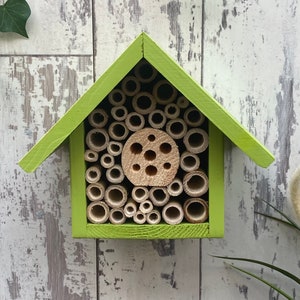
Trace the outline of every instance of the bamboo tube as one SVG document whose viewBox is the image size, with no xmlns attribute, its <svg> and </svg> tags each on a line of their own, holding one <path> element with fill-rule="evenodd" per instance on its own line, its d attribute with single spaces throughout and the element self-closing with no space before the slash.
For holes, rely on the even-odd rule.
<svg viewBox="0 0 300 300">
<path fill-rule="evenodd" d="M 146 200 L 144 201 L 139 205 L 139 209 L 142 213 L 146 214 L 150 213 L 153 209 L 153 205 L 151 201 L 150 200 Z"/>
<path fill-rule="evenodd" d="M 161 219 L 161 215 L 159 211 L 157 209 L 153 209 L 151 212 L 146 215 L 146 219 L 148 224 L 155 225 L 159 223 L 160 223 Z"/>
<path fill-rule="evenodd" d="M 162 213 L 162 217 L 163 219 L 167 224 L 174 225 L 181 223 L 184 217 L 184 214 L 183 209 L 180 203 L 178 202 L 172 201 L 163 207 Z"/>
<path fill-rule="evenodd" d="M 99 201 L 103 199 L 105 194 L 105 183 L 101 181 L 101 182 L 92 183 L 87 186 L 86 190 L 86 194 L 89 200 L 92 201 Z"/>
<path fill-rule="evenodd" d="M 133 217 L 133 221 L 138 224 L 144 224 L 146 221 L 146 215 L 139 210 L 138 210 L 134 216 Z"/>
<path fill-rule="evenodd" d="M 113 139 L 117 141 L 121 141 L 125 139 L 127 136 L 129 132 L 128 128 L 127 127 L 124 122 L 121 122 L 118 121 L 111 123 L 108 129 L 109 136 Z"/>
<path fill-rule="evenodd" d="M 87 182 L 90 183 L 94 183 L 99 181 L 101 177 L 101 170 L 99 166 L 95 165 L 90 167 L 86 170 L 85 177 Z"/>
<path fill-rule="evenodd" d="M 114 106 L 113 108 L 112 106 L 111 113 L 112 117 L 117 121 L 124 121 L 126 118 L 128 114 L 128 111 L 126 107 L 124 106 Z"/>
<path fill-rule="evenodd" d="M 97 128 L 89 131 L 86 136 L 86 143 L 89 148 L 90 149 L 94 151 L 99 152 L 105 150 L 107 146 L 109 141 L 109 137 L 106 130 L 102 128 Z"/>
<path fill-rule="evenodd" d="M 112 168 L 107 169 L 106 174 L 106 179 L 111 183 L 116 183 L 114 184 L 121 183 L 123 181 L 125 176 L 122 167 L 118 164 L 116 164 L 111 167 Z"/>
<path fill-rule="evenodd" d="M 157 102 L 157 103 L 165 105 L 174 101 L 177 95 L 177 91 L 176 89 L 169 81 L 165 80 L 160 80 L 154 85 L 153 90 L 153 95 Z"/>
<path fill-rule="evenodd" d="M 107 150 L 108 154 L 112 155 L 113 156 L 117 156 L 121 154 L 122 153 L 123 145 L 121 142 L 114 141 L 110 141 L 107 147 Z"/>
<path fill-rule="evenodd" d="M 202 223 L 206 221 L 208 217 L 208 206 L 206 201 L 200 198 L 191 198 L 186 200 L 183 206 L 184 214 L 187 221 L 191 223 Z"/>
<path fill-rule="evenodd" d="M 184 117 L 183 115 L 184 120 L 188 126 L 194 127 L 198 127 L 203 124 L 203 123 L 205 120 L 205 116 L 195 107 L 189 107 L 184 113 Z"/>
<path fill-rule="evenodd" d="M 136 65 L 134 69 L 134 73 L 137 78 L 140 82 L 147 83 L 148 83 L 154 80 L 157 75 L 157 70 L 150 64 L 147 61 L 143 60 Z"/>
<path fill-rule="evenodd" d="M 207 149 L 208 145 L 208 136 L 206 132 L 202 129 L 197 128 L 193 128 L 188 131 L 185 136 L 183 140 L 185 146 L 187 150 L 188 151 L 192 153 L 198 154 L 203 152 Z"/>
<path fill-rule="evenodd" d="M 124 213 L 126 217 L 130 218 L 134 216 L 136 214 L 137 210 L 137 206 L 136 202 L 132 199 L 129 199 L 124 207 Z"/>
<path fill-rule="evenodd" d="M 177 106 L 182 109 L 186 109 L 189 105 L 189 101 L 186 97 L 182 96 L 178 97 L 178 98 L 176 102 Z"/>
<path fill-rule="evenodd" d="M 106 153 L 101 156 L 100 161 L 101 166 L 107 169 L 108 169 L 114 166 L 115 162 L 114 157 L 111 155 L 107 153 Z"/>
<path fill-rule="evenodd" d="M 183 191 L 183 185 L 182 181 L 178 178 L 175 178 L 167 187 L 167 191 L 170 196 L 179 196 Z"/>
<path fill-rule="evenodd" d="M 84 157 L 85 161 L 90 162 L 94 162 L 98 161 L 98 153 L 95 151 L 88 149 L 85 152 Z"/>
<path fill-rule="evenodd" d="M 166 125 L 166 132 L 174 139 L 180 139 L 184 137 L 186 135 L 187 131 L 187 126 L 183 119 L 179 118 L 175 119 L 171 119 Z"/>
<path fill-rule="evenodd" d="M 106 203 L 112 208 L 118 208 L 124 206 L 127 200 L 127 191 L 125 187 L 121 185 L 117 185 L 113 184 L 115 185 L 109 185 L 106 190 L 105 193 L 104 198 Z"/>
<path fill-rule="evenodd" d="M 126 219 L 126 217 L 122 208 L 112 208 L 109 215 L 109 219 L 112 224 L 117 224 L 119 225 L 125 223 Z"/>
<path fill-rule="evenodd" d="M 88 117 L 88 121 L 91 126 L 95 128 L 102 128 L 107 124 L 108 120 L 108 116 L 105 110 L 103 109 L 95 109 L 90 113 Z"/>
<path fill-rule="evenodd" d="M 121 106 L 125 103 L 126 99 L 126 97 L 123 91 L 119 89 L 114 89 L 109 93 L 108 98 L 109 102 L 114 106 Z"/>
<path fill-rule="evenodd" d="M 109 208 L 105 202 L 101 201 L 94 201 L 89 204 L 87 208 L 87 217 L 90 222 L 97 224 L 102 224 L 106 222 L 108 220 L 109 216 Z"/>
<path fill-rule="evenodd" d="M 165 113 L 162 110 L 156 109 L 149 113 L 148 118 L 149 125 L 153 128 L 159 129 L 163 128 L 167 120 Z"/>
<path fill-rule="evenodd" d="M 183 186 L 184 190 L 189 196 L 194 197 L 199 197 L 207 192 L 209 184 L 208 183 L 208 178 L 206 174 L 201 170 L 196 170 L 198 171 L 193 171 L 186 174 L 183 179 Z"/>
<path fill-rule="evenodd" d="M 134 186 L 132 190 L 131 195 L 134 201 L 141 203 L 147 199 L 148 199 L 149 195 L 149 191 L 148 191 L 147 187 L 141 186 Z"/>
<path fill-rule="evenodd" d="M 140 90 L 141 86 L 139 81 L 138 80 L 135 76 L 127 76 L 122 80 L 121 87 L 122 91 L 128 96 L 133 96 L 137 94 Z"/>
<path fill-rule="evenodd" d="M 123 169 L 126 176 L 135 186 L 166 186 L 173 180 L 177 172 L 179 165 L 179 154 L 178 147 L 174 140 L 167 134 L 164 131 L 151 128 L 145 128 L 132 134 L 126 142 L 123 149 L 121 159 Z"/>
<path fill-rule="evenodd" d="M 194 171 L 199 169 L 200 165 L 200 159 L 196 154 L 186 151 L 181 155 L 180 160 L 180 166 L 184 171 L 189 172 Z"/>
<path fill-rule="evenodd" d="M 170 196 L 168 192 L 166 187 L 152 187 L 149 192 L 149 197 L 152 202 L 154 206 L 158 206 L 159 207 L 163 206 L 167 203 L 168 203 Z"/>
<path fill-rule="evenodd" d="M 180 113 L 180 108 L 174 103 L 170 103 L 166 105 L 164 111 L 167 118 L 171 119 L 175 119 L 179 117 Z"/>
<path fill-rule="evenodd" d="M 136 112 L 132 112 L 128 114 L 125 120 L 125 123 L 127 127 L 129 130 L 134 132 L 142 129 L 145 125 L 145 121 L 144 116 Z"/>
<path fill-rule="evenodd" d="M 150 93 L 146 92 L 140 92 L 134 96 L 132 100 L 132 105 L 134 109 L 136 112 L 141 114 L 144 115 L 148 114 L 156 108 L 156 103 L 154 98 Z"/>
</svg>

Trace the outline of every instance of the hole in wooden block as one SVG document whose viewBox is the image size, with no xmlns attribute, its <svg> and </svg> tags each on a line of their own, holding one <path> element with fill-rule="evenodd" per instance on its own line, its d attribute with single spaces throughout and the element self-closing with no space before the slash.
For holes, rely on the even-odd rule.
<svg viewBox="0 0 300 300">
<path fill-rule="evenodd" d="M 171 152 L 172 148 L 172 146 L 168 143 L 162 143 L 159 148 L 162 153 L 167 154 Z"/>
<path fill-rule="evenodd" d="M 164 163 L 163 168 L 167 170 L 171 168 L 171 164 L 169 163 Z"/>
<path fill-rule="evenodd" d="M 130 147 L 130 151 L 134 154 L 140 154 L 143 150 L 143 146 L 139 143 L 133 143 Z"/>
<path fill-rule="evenodd" d="M 155 152 L 151 150 L 147 150 L 144 154 L 144 158 L 148 161 L 151 161 L 156 159 L 156 154 Z"/>
<path fill-rule="evenodd" d="M 132 168 L 134 172 L 135 171 L 139 171 L 140 169 L 140 165 L 138 164 L 133 164 Z"/>
<path fill-rule="evenodd" d="M 151 134 L 148 136 L 148 140 L 151 142 L 155 141 L 156 137 L 155 139 L 155 135 Z"/>
<path fill-rule="evenodd" d="M 150 165 L 146 167 L 145 172 L 148 176 L 155 176 L 157 173 L 157 168 L 155 166 L 151 165 Z"/>
</svg>

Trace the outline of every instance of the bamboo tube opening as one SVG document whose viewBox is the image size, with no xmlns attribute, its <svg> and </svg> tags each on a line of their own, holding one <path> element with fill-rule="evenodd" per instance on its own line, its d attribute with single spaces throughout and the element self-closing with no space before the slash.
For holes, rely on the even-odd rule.
<svg viewBox="0 0 300 300">
<path fill-rule="evenodd" d="M 99 181 L 101 177 L 101 171 L 99 167 L 97 166 L 90 166 L 86 171 L 85 177 L 87 182 L 90 183 L 94 183 Z"/>
<path fill-rule="evenodd" d="M 188 172 L 197 170 L 200 166 L 200 158 L 195 154 L 187 151 L 183 153 L 180 158 L 180 166 L 184 171 Z"/>
<path fill-rule="evenodd" d="M 104 198 L 106 202 L 109 206 L 113 208 L 117 208 L 121 207 L 126 203 L 127 199 L 127 191 L 124 186 L 118 185 L 109 185 L 105 192 Z"/>
<path fill-rule="evenodd" d="M 110 141 L 107 147 L 108 154 L 112 155 L 113 156 L 117 156 L 121 154 L 123 148 L 123 144 L 121 142 L 111 141 Z"/>
<path fill-rule="evenodd" d="M 111 138 L 117 141 L 121 141 L 125 139 L 127 136 L 129 132 L 128 128 L 127 127 L 124 122 L 121 122 L 117 121 L 112 123 L 111 124 L 109 127 L 108 132 Z"/>
<path fill-rule="evenodd" d="M 174 139 L 180 139 L 184 137 L 186 135 L 187 131 L 187 126 L 183 119 L 178 118 L 176 119 L 172 119 L 167 123 L 166 128 L 166 132 Z"/>
<path fill-rule="evenodd" d="M 150 112 L 150 113 L 148 117 L 148 121 L 150 125 L 152 128 L 161 129 L 165 124 L 167 119 L 165 113 L 161 110 L 157 109 Z"/>
<path fill-rule="evenodd" d="M 117 165 L 114 165 L 106 171 L 106 176 L 107 180 L 111 183 L 121 183 L 124 179 L 125 176 L 122 168 L 119 164 L 115 164 Z"/>
<path fill-rule="evenodd" d="M 104 109 L 95 109 L 89 114 L 88 119 L 89 124 L 93 127 L 98 128 L 102 128 L 107 124 L 108 120 L 108 116 Z"/>
<path fill-rule="evenodd" d="M 98 153 L 95 151 L 88 149 L 85 152 L 84 157 L 85 161 L 90 162 L 95 162 L 97 161 L 99 157 L 98 158 Z"/>
<path fill-rule="evenodd" d="M 144 224 L 146 221 L 146 215 L 139 210 L 138 210 L 134 216 L 133 217 L 133 221 L 138 224 Z"/>
<path fill-rule="evenodd" d="M 167 118 L 171 119 L 175 119 L 179 117 L 180 113 L 180 108 L 174 103 L 170 103 L 166 105 L 164 111 Z"/>
<path fill-rule="evenodd" d="M 127 76 L 122 80 L 121 87 L 122 91 L 128 96 L 133 96 L 137 94 L 140 90 L 141 86 L 139 81 L 138 80 L 135 76 Z"/>
<path fill-rule="evenodd" d="M 165 80 L 160 80 L 154 85 L 153 92 L 154 97 L 159 104 L 163 104 L 165 105 L 174 101 L 177 95 L 177 91 L 174 87 L 169 81 Z"/>
<path fill-rule="evenodd" d="M 163 187 L 152 187 L 149 192 L 149 197 L 152 202 L 155 206 L 162 206 L 166 204 L 169 200 L 170 196 L 168 192 L 167 193 L 167 188 Z"/>
<path fill-rule="evenodd" d="M 126 219 L 126 217 L 122 208 L 112 208 L 109 215 L 109 219 L 112 224 L 121 224 L 125 223 Z"/>
<path fill-rule="evenodd" d="M 141 92 L 139 93 L 133 97 L 132 101 L 132 105 L 134 109 L 136 112 L 141 114 L 144 115 L 148 114 L 155 109 L 156 105 L 155 100 L 151 94 L 147 92 Z"/>
<path fill-rule="evenodd" d="M 91 201 L 95 201 L 102 200 L 104 197 L 105 191 L 105 187 L 103 182 L 95 182 L 97 183 L 92 183 L 87 186 L 86 190 L 86 194 L 89 200 Z"/>
<path fill-rule="evenodd" d="M 99 129 L 93 129 L 88 132 L 86 138 L 86 143 L 89 148 L 94 151 L 99 152 L 105 149 L 106 149 L 107 145 L 109 141 L 109 137 L 105 129 L 101 128 Z"/>
<path fill-rule="evenodd" d="M 183 182 L 183 186 L 184 190 L 189 196 L 194 197 L 198 197 L 204 194 L 208 191 L 208 178 L 206 174 L 202 171 L 192 171 L 194 172 L 187 173 L 184 177 Z"/>
<path fill-rule="evenodd" d="M 146 214 L 151 212 L 153 209 L 153 205 L 151 201 L 150 200 L 146 200 L 144 201 L 140 204 L 139 209 L 142 213 Z"/>
<path fill-rule="evenodd" d="M 144 127 L 145 123 L 145 119 L 144 119 L 143 115 L 140 114 L 136 112 L 132 112 L 130 113 L 129 113 L 125 120 L 125 123 L 129 130 L 133 131 L 134 132 L 140 130 Z"/>
<path fill-rule="evenodd" d="M 194 223 L 201 223 L 206 221 L 208 217 L 208 206 L 205 200 L 198 198 L 191 198 L 187 200 L 186 200 L 183 207 L 184 212 L 186 220 L 189 222 Z"/>
<path fill-rule="evenodd" d="M 132 190 L 131 197 L 132 195 L 133 200 L 134 200 L 139 203 L 143 202 L 144 201 L 148 198 L 149 194 L 149 192 L 147 188 L 143 186 L 135 186 Z"/>
<path fill-rule="evenodd" d="M 178 107 L 182 109 L 186 109 L 189 105 L 189 101 L 186 97 L 182 96 L 181 96 L 177 99 L 176 103 Z"/>
<path fill-rule="evenodd" d="M 188 131 L 184 137 L 183 141 L 188 151 L 196 154 L 204 152 L 207 149 L 208 145 L 208 136 L 206 132 L 202 129 L 194 128 Z"/>
<path fill-rule="evenodd" d="M 173 202 L 169 202 L 166 206 L 165 205 L 162 211 L 162 217 L 167 224 L 174 225 L 181 223 L 183 219 L 184 215 L 184 213 L 182 207 L 178 202 L 172 201 Z"/>
<path fill-rule="evenodd" d="M 161 219 L 161 215 L 159 211 L 155 209 L 153 210 L 149 213 L 146 216 L 147 223 L 153 225 L 160 223 Z"/>
<path fill-rule="evenodd" d="M 137 207 L 136 203 L 133 199 L 129 199 L 125 206 L 124 207 L 124 212 L 125 216 L 130 218 L 134 216 L 135 215 L 137 211 Z"/>
<path fill-rule="evenodd" d="M 114 106 L 120 106 L 124 104 L 126 100 L 126 97 L 123 91 L 119 89 L 114 89 L 109 93 L 108 98 L 109 102 Z"/>
<path fill-rule="evenodd" d="M 107 205 L 102 201 L 97 201 L 89 204 L 87 208 L 87 217 L 89 221 L 96 224 L 100 224 L 104 223 L 108 220 L 109 214 L 109 209 Z"/>
<path fill-rule="evenodd" d="M 140 82 L 147 83 L 148 83 L 154 80 L 157 75 L 157 70 L 150 64 L 146 61 L 142 60 L 144 61 L 139 62 L 134 69 L 134 73 L 137 78 Z"/>
<path fill-rule="evenodd" d="M 205 116 L 195 107 L 191 107 L 187 109 L 184 114 L 184 120 L 188 126 L 195 127 L 202 125 L 205 120 Z"/>
<path fill-rule="evenodd" d="M 101 156 L 100 161 L 101 166 L 107 169 L 108 169 L 114 166 L 115 162 L 114 157 L 111 155 L 107 153 L 106 153 Z"/>
<path fill-rule="evenodd" d="M 179 196 L 183 191 L 183 185 L 182 181 L 178 178 L 176 178 L 168 185 L 167 189 L 167 193 L 168 192 L 170 196 Z"/>
<path fill-rule="evenodd" d="M 117 121 L 121 121 L 125 120 L 128 114 L 128 111 L 126 107 L 124 106 L 114 106 L 113 108 L 112 106 L 111 113 L 112 117 Z"/>
</svg>

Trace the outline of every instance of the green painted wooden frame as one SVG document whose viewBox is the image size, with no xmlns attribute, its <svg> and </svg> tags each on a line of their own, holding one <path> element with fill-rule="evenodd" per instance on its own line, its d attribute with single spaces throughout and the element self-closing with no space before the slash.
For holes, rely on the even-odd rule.
<svg viewBox="0 0 300 300">
<path fill-rule="evenodd" d="M 84 159 L 85 144 L 84 143 L 85 138 L 84 125 L 82 124 L 70 135 L 70 141 L 71 188 L 72 208 L 72 237 L 103 238 L 145 239 L 164 239 L 187 238 L 222 237 L 224 233 L 224 164 L 223 159 L 224 155 L 223 148 L 223 134 L 209 121 L 209 135 L 210 141 L 208 157 L 209 157 L 208 168 L 209 184 L 211 188 L 209 190 L 209 221 L 205 223 L 199 224 L 183 223 L 176 225 L 161 224 L 155 225 L 143 224 L 145 225 L 129 224 L 116 225 L 112 224 L 94 224 L 88 223 L 86 215 L 87 202 L 86 197 L 86 190 L 85 173 L 86 167 Z"/>
<path fill-rule="evenodd" d="M 223 236 L 224 228 L 224 198 L 223 191 L 224 187 L 223 172 L 224 165 L 223 160 L 223 135 L 225 135 L 256 163 L 263 167 L 269 166 L 274 160 L 274 156 L 249 132 L 235 119 L 212 97 L 196 82 L 147 35 L 143 32 L 112 65 L 42 138 L 22 159 L 19 164 L 25 171 L 32 172 L 60 145 L 69 137 L 70 141 L 72 199 L 73 237 L 118 238 L 139 238 L 144 239 L 219 237 Z M 105 224 L 101 225 L 89 224 L 86 217 L 85 172 L 85 163 L 83 159 L 84 145 L 84 121 L 91 112 L 143 57 L 180 92 L 206 116 L 209 121 L 209 136 L 210 140 L 208 169 L 209 179 L 209 222 L 202 224 L 191 224 L 185 223 L 173 226 L 165 224 L 153 225 L 145 225 L 125 224 L 119 225 Z"/>
</svg>

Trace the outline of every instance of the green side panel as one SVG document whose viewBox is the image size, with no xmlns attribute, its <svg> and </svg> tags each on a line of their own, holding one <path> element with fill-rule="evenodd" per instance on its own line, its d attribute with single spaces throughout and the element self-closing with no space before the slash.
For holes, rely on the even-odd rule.
<svg viewBox="0 0 300 300">
<path fill-rule="evenodd" d="M 108 94 L 138 62 L 143 56 L 143 49 L 142 47 L 143 37 L 142 33 L 113 64 L 91 87 L 66 113 L 42 138 L 21 160 L 19 163 L 20 167 L 27 172 L 32 172 L 53 152 L 57 149 L 57 148 L 88 115 Z"/>
<path fill-rule="evenodd" d="M 84 125 L 82 122 L 73 132 L 70 136 L 70 140 L 69 144 L 70 150 L 70 161 L 71 183 L 72 224 L 72 235 L 77 236 L 86 236 L 86 228 L 87 222 L 86 211 L 87 207 L 86 198 L 86 193 L 85 174 L 86 168 L 84 158 Z"/>
<path fill-rule="evenodd" d="M 146 225 L 124 224 L 121 225 L 107 224 L 98 225 L 94 224 L 88 224 L 85 237 L 92 238 L 109 238 L 132 239 L 169 239 L 192 238 L 200 238 L 208 236 L 208 230 L 209 226 L 208 223 L 197 224 L 181 223 L 183 224 L 174 225 L 162 224 L 154 225 L 144 224 Z"/>
<path fill-rule="evenodd" d="M 209 121 L 209 162 L 208 166 L 209 171 L 208 175 L 209 179 L 209 237 L 224 237 L 224 136 L 222 132 L 218 129 Z"/>
<path fill-rule="evenodd" d="M 171 58 L 164 52 L 145 34 L 143 35 L 144 41 L 144 58 L 151 64 L 169 81 L 188 99 L 220 130 L 235 144 L 257 164 L 263 167 L 269 166 L 274 160 L 274 156 L 250 133 L 235 119 L 212 97 L 196 82 Z"/>
</svg>

